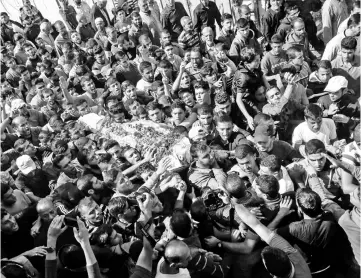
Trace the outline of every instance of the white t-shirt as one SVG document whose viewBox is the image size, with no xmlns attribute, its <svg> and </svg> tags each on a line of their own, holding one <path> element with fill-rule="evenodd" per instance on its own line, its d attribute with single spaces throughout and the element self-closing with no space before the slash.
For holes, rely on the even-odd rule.
<svg viewBox="0 0 361 278">
<path fill-rule="evenodd" d="M 313 139 L 317 139 L 321 141 L 326 145 L 330 145 L 330 141 L 336 139 L 337 137 L 336 131 L 336 127 L 334 121 L 331 119 L 323 118 L 323 119 L 320 130 L 316 133 L 310 130 L 306 122 L 304 122 L 298 125 L 295 129 L 293 133 L 292 140 L 292 144 L 294 148 L 297 142 L 302 142 L 302 144 L 306 144 L 309 140 Z"/>
<path fill-rule="evenodd" d="M 164 274 L 160 272 L 160 267 L 164 261 L 164 257 L 163 259 L 162 257 L 158 263 L 157 268 L 157 272 L 155 278 L 171 278 L 169 277 L 176 278 L 189 278 L 191 277 L 189 273 L 188 269 L 184 268 L 180 268 L 179 271 L 179 273 L 175 274 Z"/>
<path fill-rule="evenodd" d="M 137 93 L 138 95 L 140 92 L 140 95 L 144 95 L 146 93 L 147 89 L 150 89 L 152 85 L 152 83 L 148 82 L 143 79 L 142 79 L 138 81 L 136 85 Z"/>
</svg>

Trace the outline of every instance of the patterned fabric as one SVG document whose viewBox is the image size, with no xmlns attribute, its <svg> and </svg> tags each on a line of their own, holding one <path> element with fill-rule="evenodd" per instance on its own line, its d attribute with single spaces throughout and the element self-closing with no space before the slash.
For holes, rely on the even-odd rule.
<svg viewBox="0 0 361 278">
<path fill-rule="evenodd" d="M 197 32 L 193 30 L 194 31 L 189 32 L 183 31 L 180 35 L 178 39 L 178 43 L 180 47 L 184 50 L 190 49 L 194 47 L 199 47 L 200 45 L 200 40 L 199 36 Z"/>
</svg>

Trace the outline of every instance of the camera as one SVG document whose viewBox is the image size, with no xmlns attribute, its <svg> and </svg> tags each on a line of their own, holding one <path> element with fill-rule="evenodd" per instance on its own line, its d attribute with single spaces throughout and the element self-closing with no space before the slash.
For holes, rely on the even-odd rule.
<svg viewBox="0 0 361 278">
<path fill-rule="evenodd" d="M 203 200 L 206 207 L 209 211 L 215 211 L 220 208 L 224 207 L 226 205 L 223 201 L 218 195 L 220 194 L 224 194 L 224 192 L 223 191 L 219 189 L 215 190 L 207 189 L 209 190 L 204 191 L 202 195 Z"/>
</svg>

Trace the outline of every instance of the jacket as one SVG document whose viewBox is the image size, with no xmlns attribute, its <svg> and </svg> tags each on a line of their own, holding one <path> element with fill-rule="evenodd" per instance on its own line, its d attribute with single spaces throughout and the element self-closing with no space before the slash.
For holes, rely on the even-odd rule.
<svg viewBox="0 0 361 278">
<path fill-rule="evenodd" d="M 237 65 L 239 64 L 240 60 L 240 54 L 242 49 L 246 47 L 254 48 L 255 49 L 257 53 L 261 54 L 262 53 L 261 48 L 255 36 L 254 32 L 250 29 L 250 30 L 249 34 L 247 38 L 243 38 L 235 37 L 231 45 L 231 47 L 229 51 L 229 56 L 232 61 Z"/>
<path fill-rule="evenodd" d="M 197 168 L 196 166 L 196 162 L 194 162 L 190 165 L 189 170 L 187 175 L 188 179 L 188 180 L 193 187 L 200 190 L 205 187 L 209 187 L 214 190 L 214 189 L 218 189 L 224 187 L 226 180 L 226 175 L 222 169 L 218 168 L 207 169 L 201 168 Z"/>
<path fill-rule="evenodd" d="M 314 48 L 309 42 L 307 35 L 305 35 L 305 37 L 301 39 L 296 36 L 295 35 L 293 31 L 292 31 L 286 36 L 285 41 L 285 43 L 283 47 L 284 50 L 286 50 L 293 46 L 297 46 L 301 48 L 305 54 L 306 58 L 308 58 L 312 60 L 314 60 L 320 57 L 321 56 Z"/>
</svg>

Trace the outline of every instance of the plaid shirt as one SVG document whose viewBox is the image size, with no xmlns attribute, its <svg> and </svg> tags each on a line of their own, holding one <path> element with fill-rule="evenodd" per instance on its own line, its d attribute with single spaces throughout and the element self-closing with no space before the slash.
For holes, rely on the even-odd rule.
<svg viewBox="0 0 361 278">
<path fill-rule="evenodd" d="M 194 47 L 199 47 L 200 45 L 200 39 L 198 33 L 194 30 L 190 31 L 182 31 L 178 39 L 178 43 L 180 47 L 184 50 L 190 49 Z"/>
</svg>

